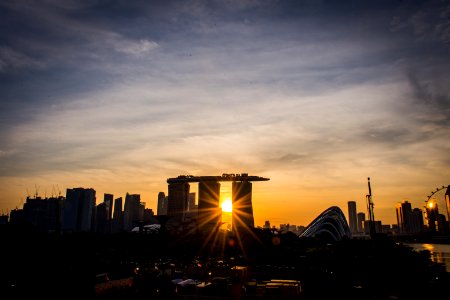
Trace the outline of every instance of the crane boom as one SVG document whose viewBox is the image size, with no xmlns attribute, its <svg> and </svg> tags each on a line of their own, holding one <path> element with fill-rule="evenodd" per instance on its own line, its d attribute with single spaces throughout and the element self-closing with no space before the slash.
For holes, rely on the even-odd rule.
<svg viewBox="0 0 450 300">
<path fill-rule="evenodd" d="M 368 186 L 369 194 L 366 195 L 367 209 L 369 217 L 370 235 L 373 238 L 375 236 L 376 232 L 375 227 L 374 208 L 374 204 L 372 198 L 372 193 L 371 188 L 370 177 L 368 177 Z"/>
</svg>

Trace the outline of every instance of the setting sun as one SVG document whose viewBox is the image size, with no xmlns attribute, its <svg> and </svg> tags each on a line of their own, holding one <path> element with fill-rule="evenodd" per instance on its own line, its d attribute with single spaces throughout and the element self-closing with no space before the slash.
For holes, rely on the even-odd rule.
<svg viewBox="0 0 450 300">
<path fill-rule="evenodd" d="M 232 212 L 232 203 L 231 199 L 227 198 L 222 202 L 222 211 L 225 212 Z"/>
</svg>

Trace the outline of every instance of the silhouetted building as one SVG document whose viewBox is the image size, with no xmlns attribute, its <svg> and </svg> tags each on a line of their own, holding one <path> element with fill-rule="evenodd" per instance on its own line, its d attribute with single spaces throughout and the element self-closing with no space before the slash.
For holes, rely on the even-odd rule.
<svg viewBox="0 0 450 300">
<path fill-rule="evenodd" d="M 166 197 L 164 192 L 159 192 L 158 194 L 158 198 L 157 215 L 159 216 L 163 215 L 167 215 L 168 207 L 168 197 Z"/>
<path fill-rule="evenodd" d="M 422 210 L 418 208 L 414 208 L 412 211 L 411 218 L 411 232 L 414 233 L 419 233 L 424 231 L 424 227 L 423 214 Z"/>
<path fill-rule="evenodd" d="M 13 225 L 25 225 L 26 223 L 26 221 L 24 211 L 23 209 L 16 209 L 18 208 L 11 210 L 10 215 L 10 219 L 9 223 Z"/>
<path fill-rule="evenodd" d="M 107 212 L 107 219 L 109 222 L 112 218 L 113 206 L 113 196 L 114 195 L 105 193 L 104 196 L 104 202 L 106 206 Z"/>
<path fill-rule="evenodd" d="M 122 197 L 118 197 L 120 198 L 115 199 L 114 206 L 113 219 L 112 226 L 112 230 L 115 234 L 116 233 L 123 231 L 123 216 L 122 205 L 123 205 L 122 201 Z"/>
<path fill-rule="evenodd" d="M 154 213 L 152 209 L 144 209 L 143 218 L 143 222 L 146 223 L 150 222 L 150 221 L 154 220 L 153 215 L 154 217 Z"/>
<path fill-rule="evenodd" d="M 383 233 L 383 229 L 382 222 L 380 221 L 373 221 L 374 223 L 375 232 L 378 233 Z M 366 220 L 365 222 L 364 220 L 364 233 L 367 235 L 371 234 L 370 233 L 370 220 Z"/>
<path fill-rule="evenodd" d="M 73 189 L 67 189 L 66 200 L 64 204 L 63 223 L 63 230 L 68 231 L 81 231 L 86 232 L 91 231 L 93 222 L 92 222 L 95 215 L 95 205 L 96 199 L 95 195 L 96 193 L 94 189 L 75 188 Z"/>
<path fill-rule="evenodd" d="M 41 197 L 37 197 L 33 198 L 27 197 L 25 204 L 23 205 L 24 217 L 27 224 L 32 226 L 40 231 L 45 231 L 46 227 L 46 221 L 47 201 Z"/>
<path fill-rule="evenodd" d="M 232 223 L 233 229 L 236 233 L 249 231 L 249 229 L 254 228 L 254 221 L 252 205 L 252 183 L 248 181 L 234 181 L 232 184 L 232 199 L 233 203 L 232 218 L 233 218 Z"/>
<path fill-rule="evenodd" d="M 448 232 L 448 223 L 444 214 L 438 214 L 437 218 L 437 222 L 438 232 L 441 234 L 447 234 Z"/>
<path fill-rule="evenodd" d="M 105 202 L 98 204 L 96 208 L 95 225 L 96 225 L 95 232 L 105 234 L 103 233 L 107 233 L 107 219 L 108 213 L 107 204 Z"/>
<path fill-rule="evenodd" d="M 353 234 L 358 232 L 357 219 L 357 215 L 356 202 L 354 201 L 348 201 L 348 211 L 349 223 L 350 229 Z"/>
<path fill-rule="evenodd" d="M 270 223 L 270 221 L 268 220 L 266 220 L 264 225 L 263 228 L 266 229 L 270 229 L 271 228 Z"/>
<path fill-rule="evenodd" d="M 168 187 L 168 208 L 167 215 L 175 218 L 181 221 L 184 221 L 184 215 L 187 210 L 188 206 L 189 193 L 190 187 L 189 183 L 185 182 L 179 183 L 170 183 Z"/>
<path fill-rule="evenodd" d="M 111 233 L 112 229 L 112 222 L 113 200 L 113 196 L 114 195 L 105 193 L 104 195 L 104 199 L 103 203 L 101 203 L 96 207 L 95 222 L 95 232 L 100 233 L 106 234 L 107 233 Z"/>
<path fill-rule="evenodd" d="M 6 225 L 8 223 L 9 219 L 9 215 L 5 214 L 1 214 L 3 215 L 0 215 L 0 225 Z"/>
<path fill-rule="evenodd" d="M 220 183 L 215 181 L 200 181 L 198 191 L 199 192 L 198 201 L 198 226 L 200 230 L 205 231 L 211 231 L 218 228 L 221 221 L 221 217 L 222 213 L 219 205 L 220 197 Z"/>
<path fill-rule="evenodd" d="M 391 231 L 396 234 L 399 234 L 399 229 L 398 224 L 392 224 L 391 227 Z"/>
<path fill-rule="evenodd" d="M 168 178 L 169 190 L 168 217 L 172 217 L 169 222 L 180 227 L 181 223 L 177 220 L 184 221 L 186 213 L 189 209 L 189 182 L 199 182 L 198 211 L 198 216 L 197 223 L 200 228 L 206 229 L 219 228 L 221 221 L 222 211 L 219 205 L 220 191 L 220 181 L 231 181 L 235 190 L 233 201 L 232 222 L 238 226 L 238 229 L 243 227 L 250 228 L 254 228 L 254 223 L 252 205 L 251 201 L 252 197 L 252 181 L 266 181 L 270 179 L 257 176 L 249 176 L 248 173 L 236 174 L 227 174 L 225 173 L 220 176 L 204 176 L 182 175 L 175 178 Z"/>
<path fill-rule="evenodd" d="M 62 196 L 42 199 L 42 198 L 37 196 L 34 198 L 27 197 L 26 202 L 23 207 L 23 211 L 16 216 L 20 216 L 20 218 L 16 220 L 18 223 L 25 224 L 33 228 L 38 231 L 43 232 L 60 232 L 61 228 L 62 216 L 62 207 L 64 199 Z"/>
<path fill-rule="evenodd" d="M 426 208 L 426 211 L 428 223 L 428 227 L 431 232 L 435 232 L 437 231 L 438 223 L 437 225 L 439 212 L 438 210 L 438 206 L 436 202 L 434 201 L 428 201 Z"/>
<path fill-rule="evenodd" d="M 399 227 L 401 233 L 408 234 L 412 233 L 412 209 L 411 205 L 412 204 L 407 201 L 404 202 L 397 205 L 396 210 L 397 223 Z"/>
<path fill-rule="evenodd" d="M 139 209 L 138 221 L 143 221 L 143 219 L 145 211 L 145 207 L 146 203 L 144 202 L 140 202 Z"/>
<path fill-rule="evenodd" d="M 47 199 L 46 220 L 46 231 L 49 232 L 61 232 L 62 228 L 63 214 L 63 207 L 65 199 L 64 197 L 60 196 L 58 197 L 52 197 Z"/>
<path fill-rule="evenodd" d="M 364 227 L 365 217 L 365 213 L 361 212 L 357 214 L 357 229 L 359 233 L 364 233 Z"/>
<path fill-rule="evenodd" d="M 124 215 L 124 229 L 125 231 L 129 231 L 133 229 L 133 228 L 137 226 L 137 222 L 141 221 L 143 216 L 143 208 L 141 208 L 140 195 L 138 194 L 128 194 L 127 192 L 125 200 Z"/>
</svg>

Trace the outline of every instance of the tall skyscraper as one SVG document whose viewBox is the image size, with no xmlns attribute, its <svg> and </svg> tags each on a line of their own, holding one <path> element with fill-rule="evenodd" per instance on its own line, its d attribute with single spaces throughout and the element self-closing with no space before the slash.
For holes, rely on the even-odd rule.
<svg viewBox="0 0 450 300">
<path fill-rule="evenodd" d="M 404 201 L 406 202 L 400 203 L 396 206 L 396 212 L 397 222 L 399 229 L 401 233 L 408 234 L 412 233 L 412 209 L 411 205 L 408 201 Z"/>
<path fill-rule="evenodd" d="M 437 225 L 438 219 L 439 211 L 437 202 L 433 199 L 431 199 L 427 204 L 426 211 L 428 222 L 428 227 L 431 232 L 436 232 L 436 231 L 438 228 L 438 223 Z"/>
<path fill-rule="evenodd" d="M 185 182 L 179 183 L 170 183 L 168 187 L 168 208 L 167 215 L 178 218 L 180 220 L 184 221 L 184 215 L 187 210 L 188 206 L 188 200 L 190 187 L 189 183 Z"/>
<path fill-rule="evenodd" d="M 215 181 L 200 181 L 199 183 L 198 210 L 198 224 L 200 230 L 208 232 L 217 229 L 221 221 L 221 217 L 222 213 L 219 205 L 220 197 L 220 183 Z"/>
<path fill-rule="evenodd" d="M 113 203 L 113 196 L 114 195 L 105 193 L 104 195 L 104 199 L 106 214 L 106 219 L 105 224 L 104 233 L 111 233 L 112 229 L 112 223 Z"/>
<path fill-rule="evenodd" d="M 361 212 L 360 211 L 357 215 L 357 229 L 359 233 L 364 233 L 364 225 L 365 217 L 365 213 Z"/>
<path fill-rule="evenodd" d="M 243 233 L 248 232 L 250 228 L 254 228 L 254 221 L 252 205 L 252 183 L 247 181 L 234 181 L 232 184 L 232 195 L 233 209 L 232 214 L 233 218 L 232 222 L 233 230 L 238 233 Z"/>
<path fill-rule="evenodd" d="M 107 211 L 107 220 L 111 220 L 112 219 L 113 205 L 113 196 L 114 195 L 105 193 L 104 196 L 104 201 Z"/>
<path fill-rule="evenodd" d="M 168 207 L 168 197 L 166 197 L 164 192 L 159 192 L 158 195 L 158 202 L 157 211 L 157 215 L 167 215 Z"/>
<path fill-rule="evenodd" d="M 123 232 L 123 214 L 122 205 L 123 205 L 122 201 L 122 197 L 118 197 L 120 198 L 115 199 L 114 203 L 113 222 L 112 228 L 113 233 Z"/>
<path fill-rule="evenodd" d="M 442 234 L 447 234 L 448 232 L 448 221 L 446 220 L 446 216 L 443 214 L 438 214 L 437 219 L 437 224 L 438 232 L 440 232 Z"/>
<path fill-rule="evenodd" d="M 141 208 L 140 195 L 138 194 L 128 194 L 127 192 L 125 200 L 124 217 L 124 229 L 125 231 L 129 231 L 135 227 L 136 225 L 137 227 L 137 222 L 141 221 L 141 210 L 143 215 L 143 211 Z"/>
<path fill-rule="evenodd" d="M 412 227 L 412 233 L 419 233 L 424 231 L 424 227 L 423 214 L 422 210 L 418 208 L 414 208 L 412 211 L 411 223 Z"/>
<path fill-rule="evenodd" d="M 354 201 L 348 201 L 348 213 L 350 229 L 353 234 L 358 232 L 357 219 L 357 215 L 356 202 Z"/>
<path fill-rule="evenodd" d="M 93 222 L 92 221 L 95 215 L 95 202 L 96 204 L 95 190 L 91 188 L 87 189 L 81 188 L 76 188 L 72 189 L 67 189 L 66 200 L 64 204 L 63 225 L 63 230 L 70 231 L 85 231 L 83 232 L 91 231 L 93 227 Z"/>
<path fill-rule="evenodd" d="M 105 234 L 103 233 L 108 233 L 107 228 L 108 228 L 107 223 L 108 225 L 108 211 L 107 204 L 108 203 L 104 202 L 96 206 L 95 227 L 95 232 Z"/>
</svg>

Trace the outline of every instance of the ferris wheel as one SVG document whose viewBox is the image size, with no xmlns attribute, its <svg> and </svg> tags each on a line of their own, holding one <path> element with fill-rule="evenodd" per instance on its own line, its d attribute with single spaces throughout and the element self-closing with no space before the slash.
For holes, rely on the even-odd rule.
<svg viewBox="0 0 450 300">
<path fill-rule="evenodd" d="M 449 203 L 450 199 L 450 185 L 446 186 L 444 186 L 436 188 L 436 190 L 432 191 L 431 194 L 427 196 L 427 200 L 425 202 L 425 210 L 426 218 L 429 222 L 429 224 L 431 220 L 433 223 L 436 219 L 436 215 L 439 214 L 438 206 L 438 202 L 440 202 L 440 206 L 442 204 L 442 200 L 444 202 L 447 220 L 448 222 L 450 219 Z M 445 189 L 446 189 L 444 196 L 440 201 L 435 197 L 434 196 Z"/>
<path fill-rule="evenodd" d="M 447 189 L 446 194 L 444 195 L 449 196 L 450 196 L 450 185 L 446 186 L 448 187 L 444 186 L 440 187 L 442 188 L 437 187 L 435 191 L 432 191 L 430 195 L 428 196 L 427 197 L 426 203 L 428 203 L 433 196 L 437 193 L 444 189 Z"/>
</svg>

